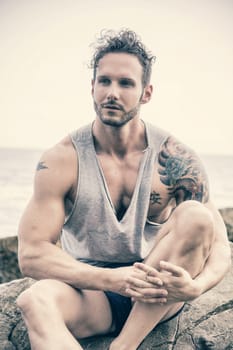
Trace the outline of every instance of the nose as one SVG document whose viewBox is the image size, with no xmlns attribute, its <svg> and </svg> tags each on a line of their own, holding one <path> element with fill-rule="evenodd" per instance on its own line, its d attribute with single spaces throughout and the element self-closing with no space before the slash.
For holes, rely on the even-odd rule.
<svg viewBox="0 0 233 350">
<path fill-rule="evenodd" d="M 117 88 L 114 84 L 110 84 L 112 85 L 110 86 L 107 94 L 107 100 L 118 100 L 119 98 L 119 93 Z"/>
</svg>

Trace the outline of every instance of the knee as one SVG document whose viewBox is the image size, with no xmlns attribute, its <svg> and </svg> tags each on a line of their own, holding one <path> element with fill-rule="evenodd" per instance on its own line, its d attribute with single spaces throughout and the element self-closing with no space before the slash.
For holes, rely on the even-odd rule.
<svg viewBox="0 0 233 350">
<path fill-rule="evenodd" d="M 175 219 L 176 235 L 181 239 L 189 240 L 193 244 L 207 244 L 208 246 L 213 242 L 214 236 L 214 223 L 212 213 L 202 203 L 195 201 L 190 200 L 182 203 L 178 206 L 174 212 Z"/>
<path fill-rule="evenodd" d="M 26 313 L 29 309 L 29 305 L 30 305 L 32 300 L 31 297 L 31 293 L 30 288 L 21 293 L 16 300 L 16 303 L 17 305 L 23 313 Z"/>
<path fill-rule="evenodd" d="M 52 305 L 52 301 L 56 301 L 56 296 L 53 292 L 53 289 L 51 285 L 51 281 L 49 280 L 41 280 L 32 285 L 32 286 L 23 292 L 19 295 L 16 301 L 17 306 L 21 309 L 22 313 L 25 314 L 31 313 L 34 311 L 40 311 L 48 307 L 48 308 Z"/>
</svg>

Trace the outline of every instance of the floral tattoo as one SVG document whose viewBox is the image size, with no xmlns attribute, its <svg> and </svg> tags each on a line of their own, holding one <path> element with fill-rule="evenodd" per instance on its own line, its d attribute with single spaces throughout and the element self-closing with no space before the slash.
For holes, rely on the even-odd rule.
<svg viewBox="0 0 233 350">
<path fill-rule="evenodd" d="M 158 157 L 159 168 L 158 170 L 161 182 L 168 187 L 169 194 L 175 197 L 177 204 L 183 201 L 192 199 L 201 202 L 207 202 L 209 197 L 209 189 L 207 176 L 203 167 L 200 161 L 194 152 L 183 145 L 173 137 L 169 137 L 163 145 Z"/>
</svg>

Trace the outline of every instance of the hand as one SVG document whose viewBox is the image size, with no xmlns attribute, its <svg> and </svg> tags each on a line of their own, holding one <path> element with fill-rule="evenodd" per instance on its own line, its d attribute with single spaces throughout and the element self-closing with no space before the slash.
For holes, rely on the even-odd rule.
<svg viewBox="0 0 233 350">
<path fill-rule="evenodd" d="M 168 292 L 168 296 L 167 300 L 171 302 L 176 302 L 189 301 L 194 299 L 201 295 L 201 291 L 197 281 L 191 277 L 188 271 L 181 267 L 176 265 L 169 262 L 161 261 L 160 264 L 161 273 L 161 277 L 163 281 L 165 287 Z"/>
<path fill-rule="evenodd" d="M 150 297 L 147 301 L 148 296 L 145 296 L 145 300 L 140 300 L 142 301 L 154 303 L 169 302 L 178 302 L 192 300 L 199 296 L 201 292 L 197 282 L 193 279 L 187 271 L 181 267 L 168 262 L 160 261 L 160 272 L 150 266 L 142 263 L 135 263 L 134 266 L 138 269 L 145 272 L 147 275 L 146 280 L 151 283 L 153 287 L 150 291 Z M 167 296 L 162 302 L 160 297 L 158 297 L 158 278 L 162 279 L 163 285 L 163 289 L 167 291 Z M 137 293 L 140 290 L 134 288 Z M 136 301 L 141 299 L 135 298 Z"/>
<path fill-rule="evenodd" d="M 122 267 L 110 269 L 108 269 L 109 276 L 108 281 L 107 290 L 117 293 L 124 296 L 129 296 L 129 294 L 125 291 L 128 287 L 128 285 L 127 281 L 133 273 L 134 267 L 132 266 L 125 266 L 127 267 Z"/>
<path fill-rule="evenodd" d="M 164 296 L 166 296 L 168 291 L 161 289 L 162 282 L 159 278 L 153 277 L 153 284 L 149 282 L 146 278 L 147 274 L 142 270 L 137 268 L 133 265 L 134 266 L 122 267 L 110 270 L 111 274 L 111 279 L 108 291 L 109 290 L 125 296 L 131 297 L 131 298 L 147 302 L 151 302 L 150 299 L 151 295 L 154 297 L 155 293 L 160 302 L 165 302 Z M 155 283 L 160 287 L 155 292 Z M 155 269 L 148 267 L 154 271 Z"/>
<path fill-rule="evenodd" d="M 167 290 L 163 287 L 163 283 L 159 273 L 156 269 L 144 264 L 140 263 L 135 263 L 134 268 L 128 276 L 126 280 L 128 285 L 126 289 L 127 295 L 131 297 L 133 301 L 139 301 L 149 303 L 165 303 L 167 300 L 167 294 L 168 294 Z"/>
</svg>

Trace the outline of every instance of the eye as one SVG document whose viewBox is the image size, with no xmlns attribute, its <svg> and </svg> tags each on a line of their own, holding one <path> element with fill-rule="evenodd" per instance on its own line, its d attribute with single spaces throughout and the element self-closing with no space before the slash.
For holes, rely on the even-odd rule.
<svg viewBox="0 0 233 350">
<path fill-rule="evenodd" d="M 98 79 L 98 83 L 102 84 L 103 85 L 109 85 L 111 83 L 110 79 L 105 77 L 102 77 Z"/>
<path fill-rule="evenodd" d="M 121 79 L 120 82 L 119 82 L 122 87 L 130 87 L 134 86 L 134 82 L 132 80 L 124 78 L 125 79 Z"/>
</svg>

